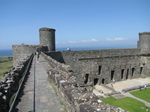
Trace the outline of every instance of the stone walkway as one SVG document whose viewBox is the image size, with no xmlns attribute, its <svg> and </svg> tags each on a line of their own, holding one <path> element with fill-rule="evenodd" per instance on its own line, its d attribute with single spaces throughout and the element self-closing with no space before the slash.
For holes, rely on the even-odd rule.
<svg viewBox="0 0 150 112">
<path fill-rule="evenodd" d="M 58 98 L 54 92 L 50 84 L 47 80 L 47 74 L 46 72 L 50 67 L 42 57 L 41 56 L 37 62 L 34 57 L 31 68 L 29 74 L 25 83 L 23 91 L 22 90 L 21 95 L 17 105 L 14 111 L 17 112 L 52 112 L 65 112 L 64 110 L 64 106 L 60 104 L 60 102 Z"/>
</svg>

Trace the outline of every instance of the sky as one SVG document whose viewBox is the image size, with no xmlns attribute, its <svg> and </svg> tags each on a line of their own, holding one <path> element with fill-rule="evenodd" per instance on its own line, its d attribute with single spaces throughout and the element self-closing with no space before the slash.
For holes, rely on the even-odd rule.
<svg viewBox="0 0 150 112">
<path fill-rule="evenodd" d="M 71 48 L 76 47 L 106 47 L 110 48 L 114 47 L 123 48 L 136 48 L 139 37 L 138 32 L 150 32 L 150 0 L 0 0 L 0 49 L 11 49 L 13 45 L 27 44 L 28 45 L 35 45 L 39 44 L 39 29 L 43 27 L 53 28 L 56 29 L 55 36 L 56 34 L 56 47 L 59 48 L 64 47 L 62 48 L 69 47 Z"/>
</svg>

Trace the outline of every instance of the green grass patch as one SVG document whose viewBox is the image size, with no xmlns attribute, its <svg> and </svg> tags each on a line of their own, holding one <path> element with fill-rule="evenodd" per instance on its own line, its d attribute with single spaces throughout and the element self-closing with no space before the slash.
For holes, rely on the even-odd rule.
<svg viewBox="0 0 150 112">
<path fill-rule="evenodd" d="M 146 88 L 148 89 L 142 89 L 141 91 L 139 90 L 131 92 L 130 93 L 136 97 L 137 97 L 144 100 L 148 102 L 150 102 L 150 88 Z"/>
<path fill-rule="evenodd" d="M 107 97 L 109 98 L 101 99 L 103 102 L 110 104 L 109 105 L 119 108 L 117 107 L 121 107 L 121 108 L 130 112 L 145 112 L 146 108 L 146 105 L 144 103 L 132 98 L 128 97 L 127 97 L 120 99 L 116 99 L 113 97 Z M 150 111 L 150 108 L 149 109 Z"/>
<path fill-rule="evenodd" d="M 4 74 L 4 73 L 8 72 L 12 69 L 13 65 L 13 57 L 0 57 L 0 80 L 1 80 Z"/>
<path fill-rule="evenodd" d="M 49 82 L 55 94 L 57 95 L 57 91 L 56 88 L 55 88 L 53 83 Z"/>
</svg>

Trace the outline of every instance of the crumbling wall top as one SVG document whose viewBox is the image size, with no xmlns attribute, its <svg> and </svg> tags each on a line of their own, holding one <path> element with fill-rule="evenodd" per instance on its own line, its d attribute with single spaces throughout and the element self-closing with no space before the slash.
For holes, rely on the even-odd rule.
<svg viewBox="0 0 150 112">
<path fill-rule="evenodd" d="M 150 32 L 140 32 L 139 35 L 150 35 Z"/>
</svg>

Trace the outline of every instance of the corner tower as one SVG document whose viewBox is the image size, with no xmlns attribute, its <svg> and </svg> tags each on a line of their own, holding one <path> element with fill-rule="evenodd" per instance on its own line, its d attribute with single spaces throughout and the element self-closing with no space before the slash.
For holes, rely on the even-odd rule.
<svg viewBox="0 0 150 112">
<path fill-rule="evenodd" d="M 46 28 L 44 27 L 39 29 L 40 37 L 40 45 L 45 46 L 47 46 L 49 51 L 55 51 L 55 29 L 50 28 Z"/>
<path fill-rule="evenodd" d="M 150 32 L 141 32 L 140 34 L 139 32 L 139 37 L 138 48 L 142 49 L 141 50 L 141 53 L 150 53 Z"/>
</svg>

